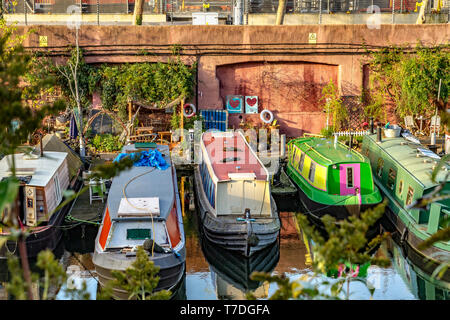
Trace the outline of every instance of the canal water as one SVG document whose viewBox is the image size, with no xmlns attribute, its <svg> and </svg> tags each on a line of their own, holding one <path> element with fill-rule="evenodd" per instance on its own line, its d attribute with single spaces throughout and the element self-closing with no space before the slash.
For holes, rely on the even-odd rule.
<svg viewBox="0 0 450 320">
<path fill-rule="evenodd" d="M 176 294 L 176 299 L 197 300 L 213 300 L 220 299 L 239 300 L 246 299 L 246 293 L 250 290 L 258 299 L 267 299 L 278 289 L 275 283 L 261 283 L 248 279 L 252 271 L 264 271 L 279 275 L 284 274 L 291 280 L 298 280 L 307 275 L 311 275 L 311 243 L 295 226 L 294 212 L 281 212 L 282 227 L 279 241 L 250 259 L 245 259 L 213 245 L 202 238 L 199 232 L 199 222 L 194 208 L 186 204 L 184 223 L 186 238 L 186 273 L 181 287 Z M 372 296 L 365 284 L 355 281 L 350 283 L 350 299 L 366 300 L 370 299 L 381 300 L 450 299 L 450 284 L 435 280 L 404 256 L 403 250 L 391 240 L 388 244 L 379 249 L 388 252 L 392 263 L 389 268 L 369 267 L 366 282 L 375 289 Z M 96 297 L 97 285 L 92 258 L 96 229 L 92 226 L 79 226 L 74 229 L 66 231 L 56 254 L 62 264 L 73 277 L 76 286 L 80 286 L 82 281 L 86 281 L 92 300 Z M 6 264 L 2 263 L 0 267 L 0 299 L 6 299 L 4 283 L 8 279 Z M 71 299 L 60 289 L 56 299 Z"/>
</svg>

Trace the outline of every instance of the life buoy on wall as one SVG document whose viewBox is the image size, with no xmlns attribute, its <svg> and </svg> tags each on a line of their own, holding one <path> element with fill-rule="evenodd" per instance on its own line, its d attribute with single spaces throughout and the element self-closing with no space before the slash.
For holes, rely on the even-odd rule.
<svg viewBox="0 0 450 320">
<path fill-rule="evenodd" d="M 272 122 L 274 118 L 273 113 L 269 110 L 265 109 L 260 113 L 260 117 L 262 121 L 268 124 L 272 123 Z M 269 115 L 269 119 L 266 119 L 265 114 L 267 113 Z"/>
<path fill-rule="evenodd" d="M 187 118 L 189 118 L 195 115 L 196 113 L 196 108 L 194 104 L 190 103 L 186 103 L 183 107 L 183 115 Z M 191 113 L 187 114 L 186 111 L 189 107 L 192 110 Z"/>
</svg>

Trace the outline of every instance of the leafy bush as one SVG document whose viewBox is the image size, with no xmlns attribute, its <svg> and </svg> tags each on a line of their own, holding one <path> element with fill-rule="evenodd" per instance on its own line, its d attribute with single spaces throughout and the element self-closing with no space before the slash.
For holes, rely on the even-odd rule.
<svg viewBox="0 0 450 320">
<path fill-rule="evenodd" d="M 120 151 L 123 146 L 123 145 L 119 140 L 119 136 L 114 136 L 110 134 L 98 134 L 96 135 L 95 135 L 90 144 L 96 151 L 103 152 L 107 152 Z"/>
</svg>

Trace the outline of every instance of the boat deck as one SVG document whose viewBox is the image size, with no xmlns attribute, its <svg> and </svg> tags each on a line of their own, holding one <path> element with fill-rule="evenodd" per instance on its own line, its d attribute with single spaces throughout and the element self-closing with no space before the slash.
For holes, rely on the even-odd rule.
<svg viewBox="0 0 450 320">
<path fill-rule="evenodd" d="M 246 143 L 243 137 L 238 132 L 228 133 L 218 133 L 208 132 L 203 135 L 203 141 L 208 154 L 215 174 L 219 181 L 223 181 L 230 180 L 229 173 L 255 173 L 255 180 L 267 180 L 268 176 L 264 167 Z"/>
</svg>

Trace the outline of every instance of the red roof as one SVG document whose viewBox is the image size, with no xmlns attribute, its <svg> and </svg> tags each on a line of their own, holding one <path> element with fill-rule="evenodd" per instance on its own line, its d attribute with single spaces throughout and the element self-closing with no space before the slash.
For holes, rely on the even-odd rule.
<svg viewBox="0 0 450 320">
<path fill-rule="evenodd" d="M 219 133 L 206 132 L 202 137 L 203 141 L 215 174 L 219 180 L 230 180 L 227 173 L 254 173 L 256 177 L 256 180 L 267 180 L 267 176 L 265 168 L 260 163 L 257 158 L 246 143 L 242 135 L 236 132 Z"/>
</svg>

